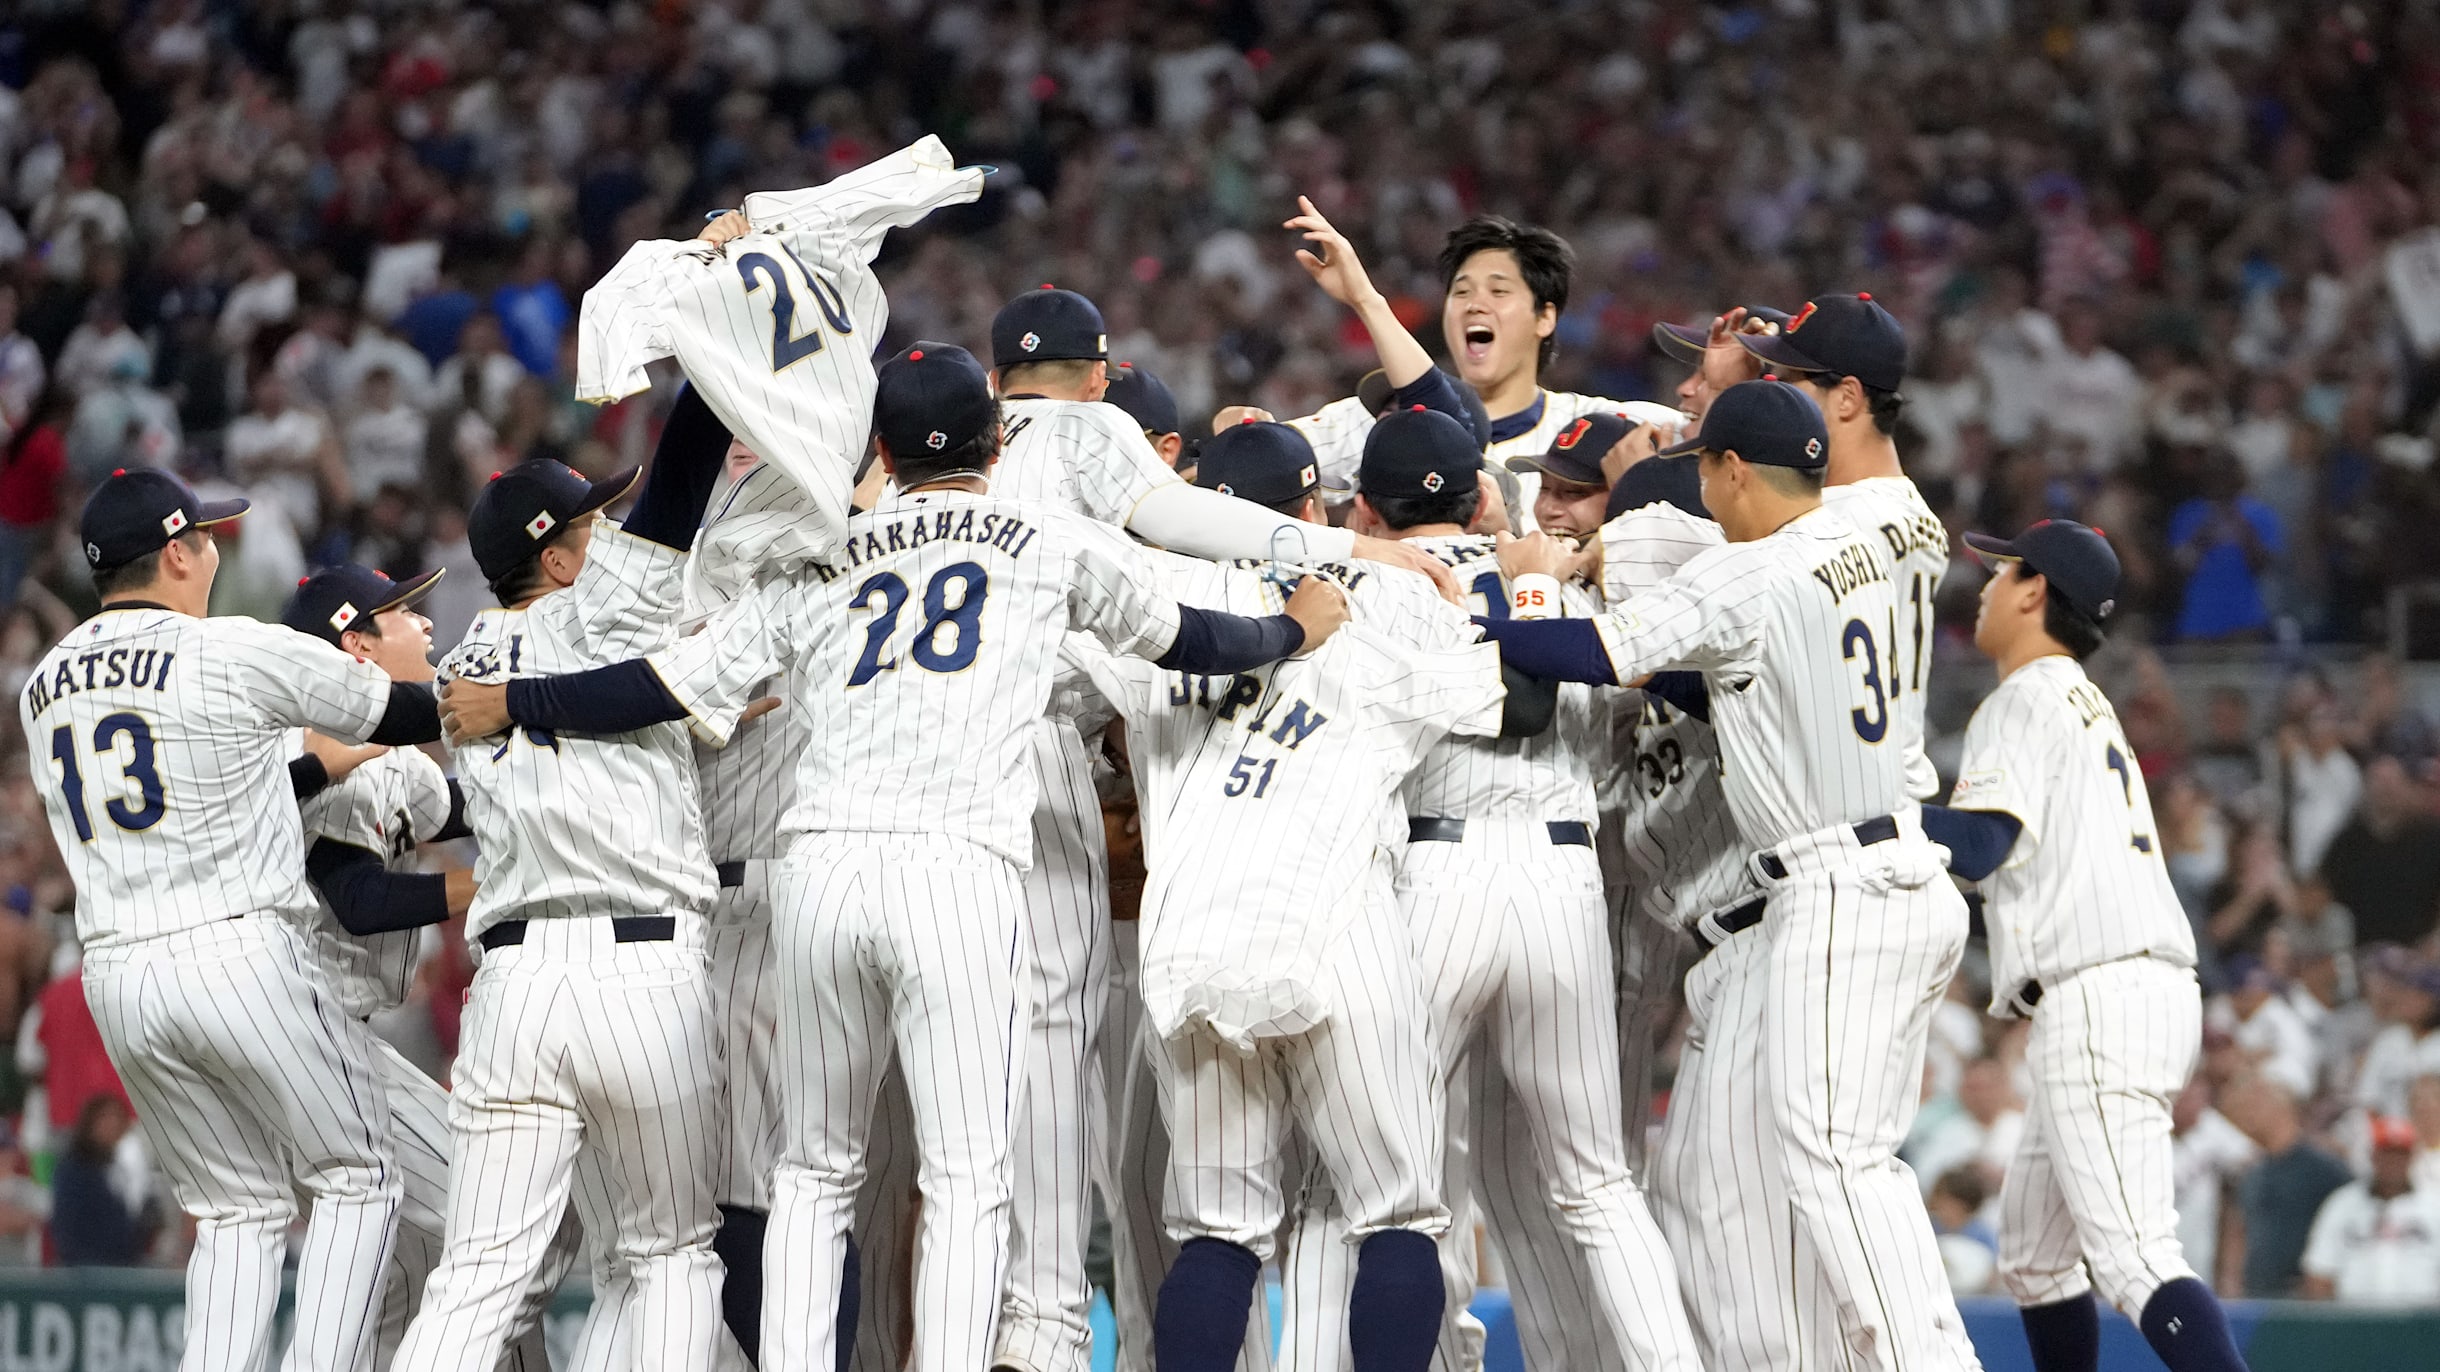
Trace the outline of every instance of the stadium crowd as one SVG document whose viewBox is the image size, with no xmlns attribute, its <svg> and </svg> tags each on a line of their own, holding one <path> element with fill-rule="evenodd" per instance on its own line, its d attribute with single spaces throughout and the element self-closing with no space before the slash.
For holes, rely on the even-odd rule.
<svg viewBox="0 0 2440 1372">
<path fill-rule="evenodd" d="M 2429 529 L 2440 512 L 2440 9 L 2417 2 L 2295 7 L 2262 0 L 1796 0 L 1716 6 L 1673 0 L 1538 5 L 1229 0 L 1174 6 L 757 0 L 600 4 L 505 0 L 20 0 L 0 22 L 0 673 L 9 689 L 91 598 L 68 530 L 87 486 L 117 467 L 159 464 L 255 500 L 230 537 L 214 610 L 270 618 L 304 571 L 337 560 L 457 571 L 427 603 L 445 647 L 484 601 L 460 513 L 486 474 L 539 454 L 599 475 L 648 453 L 669 388 L 599 410 L 572 401 L 575 315 L 585 289 L 636 238 L 682 235 L 753 188 L 811 185 L 929 130 L 995 172 L 983 199 L 891 244 L 889 351 L 920 335 L 981 344 L 991 315 L 1018 288 L 1054 280 L 1100 302 L 1113 352 L 1164 377 L 1191 421 L 1240 401 L 1292 416 L 1348 392 L 1373 355 L 1362 329 L 1300 277 L 1279 224 L 1303 192 L 1349 232 L 1403 320 L 1437 346 L 1435 251 L 1450 224 L 1481 209 L 1555 227 L 1578 253 L 1552 385 L 1621 398 L 1667 398 L 1680 375 L 1648 345 L 1653 323 L 1864 288 L 1902 317 L 1914 342 L 1900 450 L 1952 530 L 2069 515 L 2109 528 L 2128 566 L 2120 639 L 2275 644 L 2295 663 L 2319 645 L 2384 642 L 2393 594 L 2440 572 Z M 2274 702 L 2236 688 L 2198 699 L 2141 649 L 2116 657 L 2112 688 L 2160 802 L 2163 849 L 2206 951 L 2211 1045 L 2179 1119 L 2187 1251 L 2225 1293 L 2440 1302 L 2440 732 L 2395 662 L 2296 674 Z M 0 789 L 0 1027 L 15 1030 L 14 1130 L 0 1157 L 0 1263 L 180 1260 L 60 935 L 70 893 L 23 771 Z M 1987 1019 L 1970 970 L 1946 1012 L 1910 1150 L 1963 1289 L 1989 1279 L 1989 1210 L 2018 1125 L 2021 1038 Z M 450 1058 L 466 958 L 450 935 L 434 936 L 423 997 L 386 1027 L 437 1073 Z M 1961 630 L 1979 578 L 1960 561 L 1947 606 Z M 1952 641 L 1940 660 L 1964 682 L 1972 654 Z"/>
</svg>

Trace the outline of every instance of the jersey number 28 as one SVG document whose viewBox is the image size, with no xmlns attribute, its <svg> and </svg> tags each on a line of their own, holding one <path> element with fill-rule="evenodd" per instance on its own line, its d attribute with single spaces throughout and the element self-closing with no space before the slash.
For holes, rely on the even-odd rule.
<svg viewBox="0 0 2440 1372">
<path fill-rule="evenodd" d="M 137 788 L 137 803 L 132 804 L 124 794 L 107 801 L 103 808 L 110 820 L 123 831 L 140 832 L 157 824 L 167 812 L 164 789 L 156 767 L 154 741 L 148 720 L 131 712 L 118 712 L 104 717 L 95 725 L 92 741 L 93 753 L 116 759 L 122 739 L 130 743 L 127 759 L 120 764 L 123 777 Z M 80 842 L 90 842 L 94 837 L 72 726 L 62 724 L 53 730 L 51 755 L 59 770 L 62 796 Z"/>
<path fill-rule="evenodd" d="M 923 594 L 924 619 L 907 654 L 917 666 L 934 673 L 955 673 L 972 665 L 980 645 L 980 619 L 988 593 L 988 574 L 977 563 L 962 562 L 943 568 L 930 579 Z M 848 687 L 862 686 L 884 671 L 896 671 L 900 664 L 896 655 L 885 656 L 910 592 L 906 582 L 893 572 L 881 572 L 864 581 L 849 604 L 851 609 L 873 609 L 877 613 L 867 627 L 863 651 L 848 680 Z M 954 589 L 957 599 L 953 606 L 949 598 Z"/>
</svg>

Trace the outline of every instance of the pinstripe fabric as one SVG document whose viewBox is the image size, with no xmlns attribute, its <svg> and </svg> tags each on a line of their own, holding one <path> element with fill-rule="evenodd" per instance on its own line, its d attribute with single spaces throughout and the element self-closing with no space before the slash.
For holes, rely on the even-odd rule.
<svg viewBox="0 0 2440 1372">
<path fill-rule="evenodd" d="M 368 1366 L 403 1189 L 374 1042 L 363 1024 L 341 1013 L 318 988 L 303 940 L 284 920 L 248 917 L 87 950 L 83 976 L 98 1028 L 182 1207 L 197 1220 L 197 1243 L 188 1265 L 186 1342 L 181 1366 L 196 1372 L 256 1372 L 266 1361 L 297 1188 L 311 1198 L 286 1372 L 348 1372 Z"/>
<path fill-rule="evenodd" d="M 2192 970 L 2145 956 L 2098 965 L 2046 986 L 2026 1052 L 2033 1088 L 2024 1134 L 2001 1189 L 2000 1274 L 2004 1288 L 2022 1307 L 2055 1302 L 2092 1290 L 2134 1319 L 2162 1284 L 2195 1275 L 2178 1241 L 2170 1109 L 2193 1069 L 2201 1045 L 2200 993 Z"/>
<path fill-rule="evenodd" d="M 364 763 L 300 807 L 306 846 L 323 837 L 374 852 L 395 868 L 423 840 L 446 825 L 452 808 L 447 781 L 436 763 L 419 748 L 396 748 Z M 326 900 L 318 899 L 310 918 L 297 921 L 337 1003 L 347 1013 L 361 1019 L 391 1009 L 405 1001 L 422 948 L 423 929 L 399 930 L 364 936 L 351 934 L 339 925 Z M 294 747 L 302 751 L 302 735 Z"/>
<path fill-rule="evenodd" d="M 767 1211 L 770 1204 L 770 1181 L 783 1136 L 779 1082 L 773 1067 L 773 1043 L 777 1030 L 778 983 L 773 957 L 769 897 L 763 890 L 722 890 L 707 935 L 710 986 L 717 1012 L 727 1072 L 728 1148 L 717 1191 L 719 1203 Z M 751 881 L 767 881 L 759 872 Z"/>
<path fill-rule="evenodd" d="M 853 473 L 866 448 L 876 381 L 871 358 L 887 327 L 887 300 L 869 265 L 888 229 L 915 223 L 940 205 L 971 201 L 981 193 L 981 169 L 958 170 L 938 138 L 929 137 L 814 189 L 748 195 L 743 208 L 752 231 L 716 249 L 697 240 L 637 242 L 586 295 L 580 308 L 577 398 L 598 404 L 646 388 L 645 363 L 674 355 L 722 421 L 762 459 L 783 470 L 810 498 L 806 521 L 818 546 L 832 547 L 846 524 Z"/>
<path fill-rule="evenodd" d="M 1825 488 L 1823 506 L 1879 542 L 1889 560 L 1895 610 L 1883 648 L 1893 732 L 1906 741 L 1906 794 L 1919 801 L 1931 799 L 1939 790 L 1939 777 L 1924 748 L 1928 676 L 1937 633 L 1934 610 L 1937 592 L 1949 566 L 1950 536 L 1912 481 L 1902 477 L 1869 478 Z"/>
<path fill-rule="evenodd" d="M 894 1043 L 909 1093 L 922 1169 L 923 1203 L 916 1247 L 911 1366 L 918 1372 L 969 1372 L 989 1362 L 1007 1240 L 1010 1113 L 1018 1067 L 1014 1039 L 1024 1014 L 1024 943 L 1018 876 L 1007 859 L 969 842 L 924 835 L 816 834 L 796 842 L 780 868 L 774 928 L 782 979 L 779 1051 L 787 1129 L 766 1250 L 766 1288 L 783 1295 L 765 1301 L 762 1362 L 777 1372 L 825 1372 L 835 1365 L 835 1323 L 803 1314 L 828 1308 L 822 1293 L 836 1292 L 881 1074 Z"/>
<path fill-rule="evenodd" d="M 381 669 L 297 631 L 236 616 L 203 620 L 161 609 L 104 610 L 77 627 L 35 665 L 21 694 L 20 715 L 52 834 L 75 882 L 77 937 L 88 950 L 265 911 L 310 917 L 316 902 L 304 876 L 302 831 L 286 772 L 290 729 L 310 728 L 350 742 L 364 741 L 386 712 L 391 683 Z"/>
</svg>

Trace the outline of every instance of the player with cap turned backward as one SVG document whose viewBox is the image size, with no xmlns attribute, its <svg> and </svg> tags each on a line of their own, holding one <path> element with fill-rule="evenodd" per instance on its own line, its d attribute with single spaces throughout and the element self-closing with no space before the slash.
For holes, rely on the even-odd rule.
<svg viewBox="0 0 2440 1372">
<path fill-rule="evenodd" d="M 81 514 L 81 542 L 103 609 L 76 628 L 33 667 L 19 707 L 52 833 L 75 881 L 84 984 L 103 1043 L 198 1234 L 189 1264 L 184 1366 L 202 1372 L 254 1372 L 266 1363 L 298 1190 L 310 1198 L 287 1367 L 298 1372 L 348 1372 L 369 1364 L 402 1188 L 373 1037 L 357 1019 L 327 1013 L 322 980 L 300 928 L 315 914 L 296 802 L 286 771 L 294 729 L 306 728 L 349 743 L 409 744 L 438 738 L 441 721 L 429 689 L 283 626 L 234 617 L 204 620 L 219 559 L 212 529 L 244 513 L 246 501 L 202 502 L 173 475 L 145 468 L 118 472 L 97 486 Z"/>
<path fill-rule="evenodd" d="M 307 873 L 321 899 L 319 910 L 301 926 L 332 1000 L 359 1022 L 403 1004 L 412 983 L 426 928 L 467 912 L 476 889 L 469 870 L 427 873 L 403 870 L 419 845 L 468 836 L 462 794 L 423 750 L 398 747 L 370 759 L 301 804 Z M 374 1065 L 382 1076 L 403 1190 L 392 1277 L 384 1295 L 375 1362 L 387 1366 L 441 1254 L 449 1180 L 448 1093 L 385 1041 L 376 1038 Z M 375 569 L 353 564 L 326 569 L 302 581 L 282 616 L 283 623 L 381 667 L 393 681 L 430 683 L 430 622 L 411 607 L 443 576 L 438 569 L 398 583 Z M 553 1257 L 539 1273 L 503 1366 L 521 1372 L 547 1372 L 540 1316 L 576 1254 L 576 1226 L 567 1224 Z"/>
<path fill-rule="evenodd" d="M 1930 1021 L 1962 955 L 1967 915 L 1907 794 L 1903 742 L 1895 749 L 1883 642 L 1897 613 L 1887 545 L 1823 507 L 1827 438 L 1819 408 L 1790 384 L 1758 380 L 1730 388 L 1706 414 L 1700 439 L 1702 497 L 1729 541 L 1690 560 L 1676 576 L 1588 621 L 1488 621 L 1511 664 L 1552 679 L 1620 683 L 1673 667 L 1701 672 L 1722 753 L 1723 788 L 1767 900 L 1760 914 L 1769 955 L 1761 1023 L 1769 1129 L 1787 1180 L 1799 1241 L 1818 1256 L 1849 1359 L 1877 1368 L 1977 1366 L 1938 1261 L 1918 1188 L 1895 1152 L 1914 1116 Z M 1564 552 L 1552 539 L 1525 539 L 1502 548 L 1511 577 L 1565 570 Z"/>
<path fill-rule="evenodd" d="M 1952 871 L 1981 884 L 1992 960 L 1992 1015 L 2032 1021 L 2025 1059 L 2033 1084 L 2025 1128 L 2001 1191 L 1999 1278 L 2018 1305 L 2038 1372 L 2095 1372 L 2100 1354 L 2095 1290 L 2135 1322 L 2171 1372 L 2237 1372 L 2244 1367 L 2216 1298 L 2185 1260 L 2177 1234 L 2170 1113 L 2200 1054 L 2202 1019 L 2193 933 L 2165 869 L 2143 775 L 2109 701 L 2081 665 L 2099 647 L 2118 592 L 2120 561 L 2101 532 L 2070 520 L 2042 520 L 2011 539 L 1964 536 L 1994 572 L 1982 591 L 1974 638 L 2001 678 L 1969 722 L 1950 808 L 1926 807 L 1925 830 L 1950 849 Z"/>
<path fill-rule="evenodd" d="M 1434 1239 L 1448 1223 L 1439 1195 L 1441 1101 L 1426 1007 L 1377 841 L 1396 815 L 1397 788 L 1425 748 L 1451 731 L 1480 736 L 1549 727 L 1549 691 L 1511 700 L 1495 665 L 1457 613 L 1410 573 L 1348 570 L 1357 625 L 1320 652 L 1268 670 L 1221 677 L 1144 668 L 1121 660 L 1095 666 L 1095 678 L 1127 721 L 1149 864 L 1141 928 L 1145 1013 L 1170 1144 L 1165 1224 L 1180 1248 L 1160 1291 L 1153 1327 L 1154 1364 L 1166 1372 L 1218 1372 L 1238 1362 L 1260 1269 L 1286 1214 L 1286 1158 L 1291 1130 L 1302 1136 L 1345 1219 L 1333 1235 L 1353 1257 L 1354 1281 L 1319 1298 L 1336 1304 L 1356 1369 L 1420 1369 L 1429 1363 L 1445 1299 Z M 1311 448 L 1292 428 L 1260 421 L 1227 428 L 1204 445 L 1197 481 L 1240 498 L 1318 519 Z M 1429 450 L 1480 463 L 1469 436 L 1445 414 L 1394 415 L 1374 432 L 1394 445 L 1418 427 L 1441 440 Z M 1276 607 L 1285 588 L 1255 564 L 1202 580 L 1202 591 L 1241 607 Z"/>
<path fill-rule="evenodd" d="M 715 1194 L 725 1146 L 724 1061 L 705 968 L 706 917 L 716 890 L 697 802 L 689 734 L 677 725 L 607 735 L 474 729 L 454 704 L 445 704 L 468 817 L 481 846 L 467 937 L 482 950 L 464 1016 L 451 1096 L 454 1169 L 443 1258 L 396 1360 L 401 1372 L 488 1368 L 499 1355 L 571 1200 L 615 1282 L 589 1313 L 585 1339 L 622 1343 L 637 1366 L 710 1367 L 723 1346 Z M 503 607 L 479 614 L 442 666 L 451 684 L 497 683 L 633 657 L 675 637 L 683 561 L 720 471 L 730 434 L 691 387 L 681 393 L 626 522 L 612 525 L 599 512 L 637 486 L 633 470 L 594 483 L 551 459 L 532 459 L 491 480 L 467 519 L 471 550 Z"/>
<path fill-rule="evenodd" d="M 1416 949 L 1445 1091 L 1470 1052 L 1495 1058 L 1547 1183 L 1545 1197 L 1592 1278 L 1595 1310 L 1634 1369 L 1695 1367 L 1669 1255 L 1629 1169 L 1622 1133 L 1612 954 L 1593 843 L 1593 770 L 1604 722 L 1591 687 L 1558 686 L 1554 727 L 1528 738 L 1446 738 L 1426 748 L 1402 790 L 1409 840 L 1395 862 L 1397 905 Z M 1587 591 L 1502 584 L 1493 538 L 1463 532 L 1476 514 L 1482 459 L 1469 434 L 1446 416 L 1419 409 L 1385 416 L 1367 435 L 1352 523 L 1360 529 L 1412 542 L 1449 565 L 1473 592 L 1479 615 L 1545 618 L 1597 609 Z M 1470 1219 L 1466 1149 L 1476 1126 L 1457 1091 L 1444 1174 L 1445 1200 L 1461 1222 Z M 1442 1249 L 1454 1309 L 1462 1309 L 1475 1285 L 1471 1235 Z M 1452 1321 L 1442 1352 L 1461 1366 L 1479 1358 L 1479 1332 Z M 1300 1258 L 1327 1221 L 1309 1213 L 1296 1240 Z M 1615 442 L 1629 427 L 1623 417 L 1604 415 L 1598 430 Z M 1560 435 L 1592 436 L 1596 422 L 1588 416 Z M 1318 1311 L 1335 1305 L 1324 1290 Z"/>
<path fill-rule="evenodd" d="M 1083 1372 L 1089 1351 L 1089 1288 L 1082 1265 L 1090 1215 L 1087 1184 L 1105 1150 L 1100 1112 L 1086 1108 L 1101 1012 L 1107 997 L 1108 927 L 1105 842 L 1087 754 L 1070 714 L 1055 709 L 1038 727 L 1033 756 L 1040 779 L 1036 862 L 1026 877 L 1028 924 L 1034 943 L 1034 1009 L 1016 1150 L 1012 1259 L 1006 1317 L 995 1364 L 1033 1372 Z M 994 377 L 1006 422 L 1005 450 L 992 488 L 999 497 L 1046 502 L 1119 527 L 1170 550 L 1206 558 L 1254 558 L 1285 552 L 1329 561 L 1363 557 L 1436 572 L 1437 564 L 1394 543 L 1304 524 L 1188 485 L 1159 455 L 1125 411 L 1099 403 L 1109 385 L 1106 326 L 1091 300 L 1047 285 L 1003 307 L 992 326 Z"/>
<path fill-rule="evenodd" d="M 1279 615 L 1257 620 L 1179 607 L 1153 590 L 1149 557 L 1112 528 L 1052 506 L 985 495 L 998 455 L 1000 416 L 981 369 L 961 348 L 923 342 L 882 368 L 875 414 L 880 454 L 898 489 L 853 521 L 837 561 L 763 582 L 694 635 L 652 657 L 555 683 L 513 683 L 496 704 L 524 727 L 604 729 L 686 717 L 722 737 L 756 685 L 786 670 L 789 708 L 825 708 L 834 722 L 803 755 L 778 878 L 774 933 L 782 973 L 779 1051 L 789 1135 L 774 1187 L 763 1336 L 764 1365 L 792 1372 L 830 1371 L 837 1330 L 802 1313 L 836 1289 L 875 1090 L 893 1048 L 912 1097 L 924 1194 L 915 1279 L 913 1366 L 924 1371 L 983 1368 L 992 1356 L 1008 1230 L 1009 1137 L 1019 1036 L 1028 1011 L 1019 873 L 1034 853 L 1028 740 L 1049 703 L 1055 657 L 1071 625 L 1121 651 L 1204 672 L 1244 671 L 1326 638 L 1346 614 L 1341 594 L 1317 582 Z"/>
</svg>

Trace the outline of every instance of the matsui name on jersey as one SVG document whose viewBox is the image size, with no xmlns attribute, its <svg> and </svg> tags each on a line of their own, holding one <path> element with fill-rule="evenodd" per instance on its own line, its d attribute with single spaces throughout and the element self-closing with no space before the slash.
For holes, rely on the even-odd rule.
<svg viewBox="0 0 2440 1372">
<path fill-rule="evenodd" d="M 1812 569 L 1811 575 L 1827 589 L 1835 603 L 1860 587 L 1876 582 L 1889 581 L 1887 567 L 1867 544 L 1849 543 L 1830 559 Z"/>
<path fill-rule="evenodd" d="M 165 692 L 176 652 L 153 649 L 116 648 L 61 658 L 54 672 L 32 676 L 25 691 L 32 713 L 38 716 L 63 698 L 93 689 L 148 689 Z"/>
<path fill-rule="evenodd" d="M 819 563 L 812 564 L 817 575 L 826 583 L 843 571 L 943 540 L 987 545 L 1012 557 L 1022 556 L 1038 530 L 1029 523 L 1009 515 L 954 508 L 892 516 L 857 535 L 851 531 L 841 550 L 848 563 L 844 570 Z"/>
<path fill-rule="evenodd" d="M 1178 672 L 1171 686 L 1169 702 L 1174 708 L 1192 705 L 1208 708 L 1221 721 L 1233 721 L 1242 709 L 1262 702 L 1267 684 L 1256 674 L 1236 674 L 1214 689 L 1220 678 Z M 1293 751 L 1330 719 L 1301 698 L 1279 697 L 1264 705 L 1246 724 L 1248 733 L 1267 733 L 1271 741 Z"/>
</svg>

